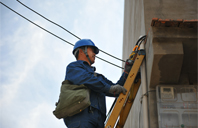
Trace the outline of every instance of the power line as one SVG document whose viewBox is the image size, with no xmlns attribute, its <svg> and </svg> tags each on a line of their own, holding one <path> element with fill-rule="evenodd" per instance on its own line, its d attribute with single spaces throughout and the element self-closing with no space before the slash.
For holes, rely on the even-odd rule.
<svg viewBox="0 0 198 128">
<path fill-rule="evenodd" d="M 32 9 L 24 4 L 18 0 L 15 0 L 30 10 L 42 17 L 48 21 L 56 25 L 69 33 L 79 39 L 81 39 L 81 38 L 72 33 L 68 30 L 56 23 L 48 19 L 42 15 Z"/>
<path fill-rule="evenodd" d="M 73 46 L 75 45 L 65 40 L 51 32 L 40 26 L 27 18 L 15 11 L 3 3 L 1 1 L 0 3 L 10 10 L 14 12 L 15 13 L 28 21 L 33 24 L 45 31 L 56 37 L 65 42 Z M 122 69 L 125 69 L 123 68 L 108 61 L 96 56 L 97 58 L 102 60 L 108 63 L 113 65 Z"/>
<path fill-rule="evenodd" d="M 39 13 L 29 7 L 18 0 L 15 0 L 24 6 L 25 7 L 37 14 L 48 21 L 56 25 L 69 33 L 75 37 L 79 39 L 81 39 L 81 38 L 77 36 L 68 30 L 56 23 L 50 20 Z M 114 56 L 100 49 L 99 48 L 100 51 L 114 58 L 123 62 L 125 62 L 125 61 Z"/>
</svg>

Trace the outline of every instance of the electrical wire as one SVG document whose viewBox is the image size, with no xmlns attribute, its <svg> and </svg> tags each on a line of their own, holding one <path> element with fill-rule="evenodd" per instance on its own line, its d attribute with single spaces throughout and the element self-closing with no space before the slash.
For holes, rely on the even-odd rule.
<svg viewBox="0 0 198 128">
<path fill-rule="evenodd" d="M 141 113 L 142 103 L 140 103 L 140 108 L 139 115 L 139 128 L 140 128 L 140 122 L 141 118 L 140 117 L 141 117 Z"/>
<path fill-rule="evenodd" d="M 140 105 L 139 118 L 139 128 L 140 128 L 140 120 L 141 122 L 140 118 L 141 120 L 140 116 L 141 118 L 141 113 L 142 101 L 144 96 L 148 96 L 149 94 L 149 92 L 156 92 L 156 90 L 150 90 L 148 91 L 144 94 L 141 96 L 140 101 Z"/>
<path fill-rule="evenodd" d="M 112 104 L 110 109 L 109 110 L 108 114 L 106 116 L 105 124 L 106 124 L 109 118 L 112 111 L 117 100 L 117 96 L 114 100 L 114 102 Z"/>
<path fill-rule="evenodd" d="M 50 20 L 39 13 L 29 7 L 18 0 L 15 0 L 24 6 L 25 7 L 37 14 L 48 21 L 56 25 L 69 33 L 75 37 L 79 39 L 81 39 L 81 38 L 77 36 L 68 30 L 56 23 Z M 123 62 L 125 62 L 125 61 L 114 56 L 100 49 L 99 50 L 107 55 L 108 55 L 114 58 Z"/>
<path fill-rule="evenodd" d="M 38 15 L 50 22 L 56 25 L 69 33 L 75 37 L 79 39 L 81 39 L 81 38 L 72 33 L 68 30 L 56 23 L 48 19 L 42 15 L 32 9 L 24 4 L 18 0 L 15 0 L 18 2 L 22 5 L 24 6 Z"/>
<path fill-rule="evenodd" d="M 145 34 L 144 36 L 140 37 L 136 43 L 136 45 L 138 45 L 139 41 L 147 37 L 146 36 Z"/>
<path fill-rule="evenodd" d="M 136 46 L 139 46 L 135 49 L 138 50 L 142 42 L 146 39 L 146 35 L 145 35 L 138 39 L 137 43 L 136 41 Z M 140 42 L 140 43 L 139 44 L 139 42 Z"/>
<path fill-rule="evenodd" d="M 73 46 L 75 45 L 71 43 L 58 36 L 44 28 L 35 23 L 22 15 L 12 9 L 3 3 L 1 1 L 0 3 L 10 10 L 14 12 L 15 13 L 28 21 L 33 24 L 45 31 L 56 37 L 65 42 Z M 115 66 L 119 68 L 123 69 L 125 69 L 121 67 L 108 61 L 101 58 L 97 56 L 95 57 L 99 59 L 100 59 L 106 62 Z"/>
</svg>

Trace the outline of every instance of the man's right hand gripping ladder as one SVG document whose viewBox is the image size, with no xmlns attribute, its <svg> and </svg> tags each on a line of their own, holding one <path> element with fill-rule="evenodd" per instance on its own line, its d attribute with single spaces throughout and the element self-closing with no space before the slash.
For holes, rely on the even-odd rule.
<svg viewBox="0 0 198 128">
<path fill-rule="evenodd" d="M 137 41 L 136 45 L 133 50 L 129 57 L 129 60 L 132 61 L 133 65 L 131 69 L 125 82 L 124 86 L 127 90 L 127 91 L 126 95 L 125 95 L 121 93 L 113 105 L 114 105 L 110 113 L 110 115 L 107 120 L 105 126 L 105 128 L 115 128 L 113 127 L 119 128 L 123 128 L 124 125 L 126 121 L 127 117 L 132 105 L 140 85 L 141 81 L 139 71 L 140 67 L 145 56 L 145 51 L 140 49 L 140 44 L 144 41 L 146 40 L 146 36 L 143 36 Z M 119 121 L 118 119 L 119 117 Z"/>
</svg>

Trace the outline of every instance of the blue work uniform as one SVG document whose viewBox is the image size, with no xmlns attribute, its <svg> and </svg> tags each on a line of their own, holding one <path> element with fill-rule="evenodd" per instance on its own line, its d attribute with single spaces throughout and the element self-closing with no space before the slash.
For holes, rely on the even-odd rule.
<svg viewBox="0 0 198 128">
<path fill-rule="evenodd" d="M 72 84 L 79 85 L 83 84 L 88 87 L 91 91 L 90 92 L 90 99 L 91 103 L 90 107 L 89 107 L 81 112 L 73 116 L 64 118 L 65 125 L 69 128 L 86 128 L 84 127 L 91 128 L 104 128 L 104 122 L 106 118 L 106 105 L 105 96 L 113 96 L 115 95 L 109 93 L 109 88 L 110 90 L 111 85 L 116 85 L 105 77 L 101 74 L 95 73 L 95 68 L 89 65 L 86 61 L 78 60 L 76 61 L 71 63 L 67 66 L 65 80 L 69 80 Z M 124 72 L 116 84 L 118 84 L 123 86 L 127 76 L 126 72 L 125 74 Z M 89 109 L 92 108 L 92 110 Z"/>
</svg>

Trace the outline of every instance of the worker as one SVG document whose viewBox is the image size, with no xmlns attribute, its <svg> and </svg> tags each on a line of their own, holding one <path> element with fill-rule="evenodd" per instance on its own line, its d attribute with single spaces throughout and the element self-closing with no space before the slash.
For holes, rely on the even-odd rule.
<svg viewBox="0 0 198 128">
<path fill-rule="evenodd" d="M 125 81 L 127 77 L 127 72 L 129 72 L 131 67 L 131 65 L 125 65 L 125 71 L 120 78 L 117 83 L 113 83 L 104 76 L 102 74 L 96 73 L 95 72 L 95 67 L 90 66 L 95 62 L 96 53 L 97 55 L 100 51 L 90 39 L 82 39 L 78 41 L 77 41 L 73 49 L 73 54 L 76 58 L 77 61 L 71 63 L 67 66 L 65 80 L 69 80 L 72 84 L 79 85 L 83 84 L 86 86 L 90 89 L 90 100 L 91 104 L 90 106 L 79 113 L 75 115 L 68 117 L 64 118 L 64 122 L 67 127 L 70 128 L 104 128 L 104 122 L 106 118 L 106 107 L 105 96 L 117 96 L 121 93 L 126 94 L 126 90 L 123 86 Z"/>
</svg>

